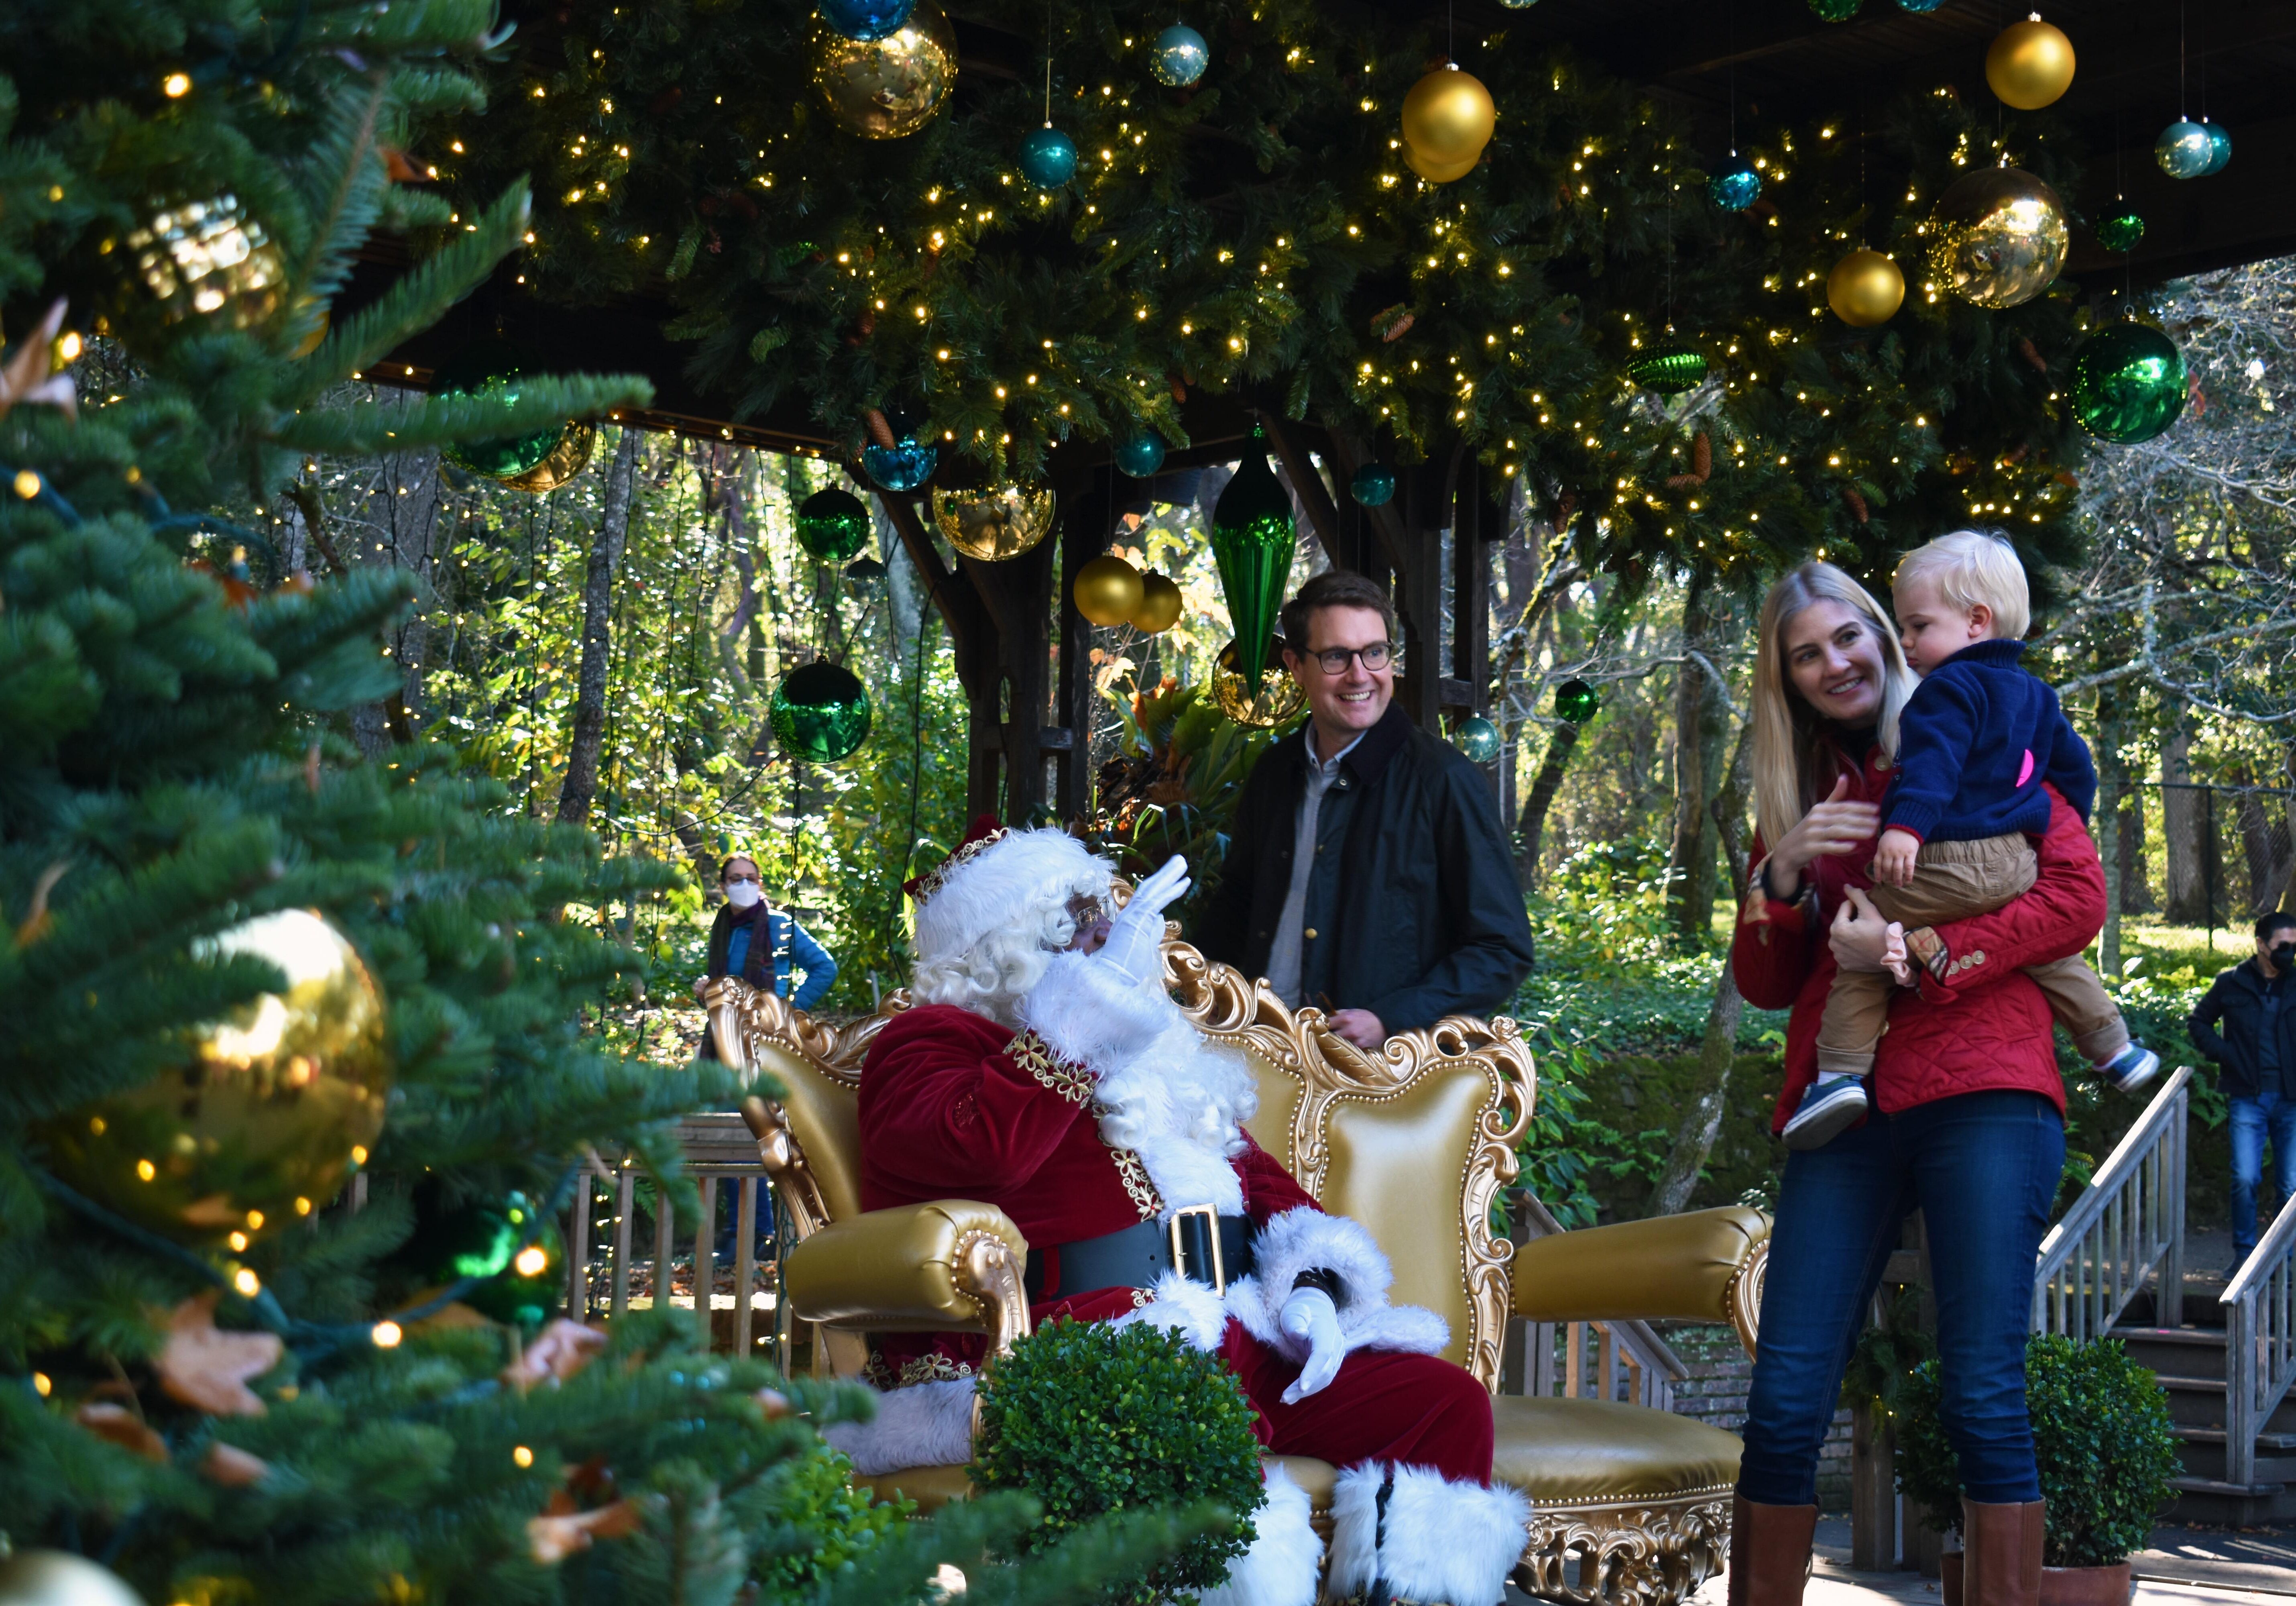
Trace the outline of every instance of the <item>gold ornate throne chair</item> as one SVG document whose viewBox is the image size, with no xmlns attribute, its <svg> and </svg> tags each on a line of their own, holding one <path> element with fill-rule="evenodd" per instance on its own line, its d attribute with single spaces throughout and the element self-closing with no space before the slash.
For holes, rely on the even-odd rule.
<svg viewBox="0 0 2296 1606">
<path fill-rule="evenodd" d="M 1492 1231 L 1493 1204 L 1518 1171 L 1514 1149 L 1529 1121 L 1534 1084 L 1532 1060 L 1513 1022 L 1455 1018 L 1390 1039 L 1379 1055 L 1365 1055 L 1329 1034 L 1316 1010 L 1290 1011 L 1267 988 L 1170 941 L 1165 962 L 1175 996 L 1207 1034 L 1243 1052 L 1258 1076 L 1261 1106 L 1250 1131 L 1327 1209 L 1359 1219 L 1379 1240 L 1396 1272 L 1390 1298 L 1438 1311 L 1453 1333 L 1447 1355 L 1494 1390 L 1495 1477 L 1526 1492 L 1536 1508 L 1516 1580 L 1532 1594 L 1583 1606 L 1673 1606 L 1722 1565 L 1740 1445 L 1733 1435 L 1684 1416 L 1611 1399 L 1498 1393 L 1511 1320 L 1544 1337 L 1557 1324 L 1678 1319 L 1732 1322 L 1751 1348 L 1769 1223 L 1759 1211 L 1733 1208 L 1544 1236 L 1518 1246 Z M 789 1209 L 794 1240 L 783 1260 L 784 1291 L 794 1317 L 816 1326 L 816 1368 L 857 1375 L 869 1331 L 972 1330 L 1001 1347 L 1029 1329 L 1019 1273 L 1028 1246 L 1000 1210 L 963 1199 L 865 1214 L 858 1209 L 856 1091 L 869 1042 L 906 999 L 894 994 L 880 1015 L 838 1027 L 814 1024 L 780 1000 L 726 981 L 707 995 L 720 1055 L 771 1075 L 786 1094 L 744 1108 Z M 867 1480 L 932 1506 L 970 1492 L 963 1467 L 911 1469 Z M 1284 1458 L 1323 1520 L 1336 1470 L 1320 1462 Z"/>
</svg>

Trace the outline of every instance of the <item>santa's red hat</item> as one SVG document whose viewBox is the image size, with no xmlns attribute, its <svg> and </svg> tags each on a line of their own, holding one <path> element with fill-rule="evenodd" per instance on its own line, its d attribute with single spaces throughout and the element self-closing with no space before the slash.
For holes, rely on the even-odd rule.
<svg viewBox="0 0 2296 1606">
<path fill-rule="evenodd" d="M 961 844 L 935 869 L 904 884 L 916 905 L 915 953 L 920 963 L 936 962 L 962 954 L 991 932 L 1048 899 L 1065 898 L 1080 880 L 1108 881 L 1109 869 L 1080 843 L 1059 828 L 1013 830 L 986 813 L 976 819 Z"/>
</svg>

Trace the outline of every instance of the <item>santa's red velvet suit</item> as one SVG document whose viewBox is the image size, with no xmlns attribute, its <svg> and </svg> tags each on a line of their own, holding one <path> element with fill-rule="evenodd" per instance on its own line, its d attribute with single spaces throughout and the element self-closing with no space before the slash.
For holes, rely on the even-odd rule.
<svg viewBox="0 0 2296 1606">
<path fill-rule="evenodd" d="M 1258 1409 L 1257 1435 L 1271 1454 L 1316 1457 L 1340 1466 L 1329 1585 L 1335 1599 L 1362 1595 L 1378 1579 L 1399 1600 L 1490 1606 L 1521 1546 L 1528 1506 L 1513 1491 L 1489 1487 L 1493 1428 L 1488 1391 L 1439 1354 L 1448 1332 L 1434 1313 L 1387 1302 L 1390 1269 L 1371 1235 L 1353 1221 L 1324 1214 L 1282 1165 L 1241 1130 L 1256 1095 L 1241 1058 L 1207 1043 L 1161 990 L 1081 951 L 1037 956 L 1043 973 L 1017 1001 L 977 997 L 1006 1018 L 949 1002 L 918 1004 L 887 1025 L 865 1061 L 859 1098 L 863 1207 L 873 1209 L 957 1197 L 996 1205 L 1030 1244 L 1032 1316 L 1156 1322 L 1223 1356 Z M 997 974 L 974 956 L 1015 922 L 1028 931 L 1107 872 L 1064 833 L 1045 829 L 977 840 L 922 886 L 918 909 L 919 991 L 965 993 L 963 976 Z M 832 1431 L 865 1471 L 967 1458 L 971 1380 L 986 1344 L 978 1335 L 880 1335 L 872 1355 L 872 1381 L 890 1391 L 872 1429 Z M 1169 1269 L 1144 1288 L 1062 1276 L 1062 1246 L 1078 1266 L 1110 1236 L 1207 1204 L 1230 1221 L 1231 1242 L 1250 1223 L 1250 1270 L 1224 1291 Z M 1257 1521 L 1261 1538 L 1206 1605 L 1311 1606 L 1319 1556 L 1304 1493 L 1277 1475 Z M 1281 1326 L 1278 1315 L 1300 1287 L 1329 1290 L 1337 1321 L 1331 1357 L 1345 1353 L 1328 1385 L 1284 1403 L 1310 1358 L 1308 1339 Z"/>
</svg>

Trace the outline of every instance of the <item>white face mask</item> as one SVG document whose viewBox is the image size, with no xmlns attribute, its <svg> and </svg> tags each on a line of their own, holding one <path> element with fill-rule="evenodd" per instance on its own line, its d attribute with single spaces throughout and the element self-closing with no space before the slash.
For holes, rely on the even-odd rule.
<svg viewBox="0 0 2296 1606">
<path fill-rule="evenodd" d="M 748 910 L 757 905 L 762 898 L 762 889 L 754 882 L 742 881 L 730 884 L 727 888 L 727 900 L 736 910 Z"/>
</svg>

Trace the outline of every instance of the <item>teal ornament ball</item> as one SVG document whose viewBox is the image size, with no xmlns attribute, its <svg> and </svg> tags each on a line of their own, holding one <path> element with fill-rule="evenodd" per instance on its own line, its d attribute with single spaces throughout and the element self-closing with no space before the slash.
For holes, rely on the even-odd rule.
<svg viewBox="0 0 2296 1606">
<path fill-rule="evenodd" d="M 1833 22 L 1845 21 L 1855 16 L 1862 5 L 1862 0 L 1809 0 L 1809 10 L 1823 21 Z"/>
<path fill-rule="evenodd" d="M 1209 65 L 1209 47 L 1203 37 L 1193 29 L 1177 23 L 1160 31 L 1151 48 L 1151 69 L 1159 81 L 1170 87 L 1193 86 L 1203 75 Z"/>
<path fill-rule="evenodd" d="M 2203 120 L 2203 124 L 2210 143 L 2211 152 L 2210 159 L 2202 171 L 2202 176 L 2211 176 L 2224 169 L 2232 156 L 2232 140 L 2222 126 Z"/>
<path fill-rule="evenodd" d="M 1705 382 L 1709 370 L 1708 359 L 1693 347 L 1671 343 L 1651 350 L 1628 364 L 1627 375 L 1636 385 L 1666 397 L 1685 393 Z"/>
<path fill-rule="evenodd" d="M 865 689 L 857 677 L 839 664 L 817 660 L 791 671 L 775 686 L 768 703 L 768 718 L 782 748 L 791 756 L 815 762 L 836 762 L 850 755 L 863 745 L 871 730 L 873 708 Z"/>
<path fill-rule="evenodd" d="M 813 558 L 841 564 L 857 555 L 868 542 L 871 523 L 866 507 L 855 495 L 833 486 L 813 493 L 798 507 L 796 517 L 796 535 L 800 545 Z"/>
<path fill-rule="evenodd" d="M 2143 238 L 2145 226 L 2143 217 L 2133 210 L 2124 210 L 2103 219 L 2095 226 L 2095 235 L 2100 245 L 2109 251 L 2118 254 L 2125 254 L 2134 250 Z"/>
<path fill-rule="evenodd" d="M 1734 212 L 1746 210 L 1758 198 L 1762 188 L 1760 173 L 1748 162 L 1734 156 L 1709 177 L 1707 190 L 1711 203 L 1723 210 Z"/>
<path fill-rule="evenodd" d="M 875 42 L 897 32 L 908 21 L 917 0 L 819 0 L 818 12 L 830 28 L 848 38 L 860 42 Z"/>
<path fill-rule="evenodd" d="M 1256 427 L 1234 476 L 1222 491 L 1213 509 L 1211 544 L 1222 582 L 1239 655 L 1237 666 L 1246 698 L 1257 696 L 1269 660 L 1268 652 L 1294 556 L 1296 544 L 1291 499 L 1267 464 L 1260 430 Z"/>
<path fill-rule="evenodd" d="M 1041 189 L 1051 190 L 1064 186 L 1074 176 L 1078 164 L 1078 152 L 1070 137 L 1048 124 L 1031 132 L 1021 143 L 1018 158 L 1019 167 L 1029 182 Z"/>
<path fill-rule="evenodd" d="M 1923 15 L 1937 12 L 1942 5 L 1945 0 L 1897 0 L 1902 10 L 1909 13 Z"/>
<path fill-rule="evenodd" d="M 1557 686 L 1554 700 L 1555 713 L 1558 717 L 1573 725 L 1582 725 L 1594 718 L 1600 707 L 1600 698 L 1595 690 L 1583 679 L 1574 678 Z"/>
<path fill-rule="evenodd" d="M 864 466 L 873 480 L 888 490 L 901 494 L 914 490 L 923 485 L 932 475 L 938 462 L 937 447 L 908 437 L 888 448 L 873 443 L 863 449 Z"/>
<path fill-rule="evenodd" d="M 1385 506 L 1392 499 L 1396 490 L 1396 477 L 1392 470 L 1376 462 L 1361 466 L 1350 479 L 1349 493 L 1357 505 L 1369 508 Z"/>
<path fill-rule="evenodd" d="M 1165 460 L 1167 448 L 1160 438 L 1151 430 L 1129 438 L 1115 445 L 1113 455 L 1118 466 L 1128 476 L 1139 479 L 1148 478 L 1157 473 Z"/>
<path fill-rule="evenodd" d="M 2184 119 L 2169 124 L 2156 140 L 2154 153 L 2160 168 L 2172 178 L 2187 179 L 2201 177 L 2209 170 L 2208 165 L 2214 154 L 2214 145 L 2205 125 Z"/>
<path fill-rule="evenodd" d="M 1459 722 L 1452 734 L 1452 743 L 1456 749 L 1471 761 L 1479 764 L 1489 762 L 1498 755 L 1502 744 L 1500 732 L 1492 721 L 1481 715 L 1473 715 Z"/>
<path fill-rule="evenodd" d="M 2164 334 L 2146 325 L 2123 321 L 2093 334 L 2075 353 L 2069 389 L 2077 419 L 2092 434 L 2109 442 L 2129 444 L 2152 440 L 2168 430 L 2180 416 L 2187 398 L 2187 375 L 2181 352 Z"/>
<path fill-rule="evenodd" d="M 506 413 L 520 399 L 521 381 L 535 372 L 532 357 L 508 341 L 489 337 L 471 343 L 435 371 L 430 383 L 433 396 L 454 394 L 470 397 Z M 442 446 L 441 456 L 458 467 L 496 480 L 511 480 L 536 469 L 548 458 L 564 432 L 563 424 L 553 424 L 534 432 Z"/>
</svg>

